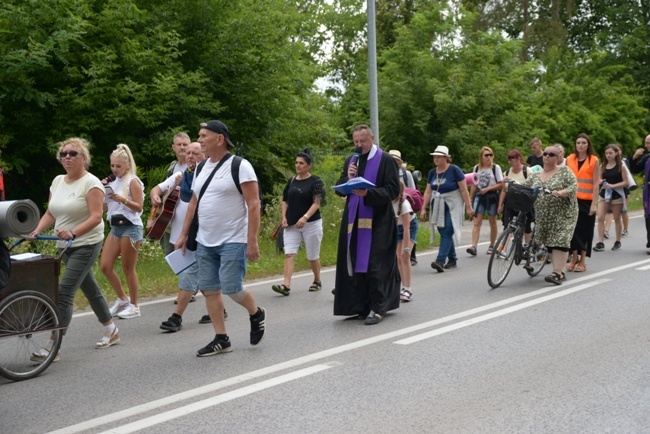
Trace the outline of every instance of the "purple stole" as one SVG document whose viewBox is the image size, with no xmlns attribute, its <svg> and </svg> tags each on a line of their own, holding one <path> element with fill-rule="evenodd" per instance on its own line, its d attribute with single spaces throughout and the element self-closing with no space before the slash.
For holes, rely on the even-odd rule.
<svg viewBox="0 0 650 434">
<path fill-rule="evenodd" d="M 348 273 L 351 277 L 353 273 L 351 259 L 350 244 L 355 221 L 358 212 L 356 262 L 353 272 L 360 273 L 366 273 L 368 270 L 372 237 L 372 229 L 373 207 L 365 205 L 364 198 L 351 193 L 347 206 L 348 210 L 347 251 L 347 263 Z M 375 155 L 367 160 L 363 176 L 367 180 L 375 184 L 383 150 L 377 148 Z"/>
<path fill-rule="evenodd" d="M 644 171 L 643 186 L 643 213 L 645 217 L 650 217 L 650 186 L 647 185 L 650 181 L 650 158 L 648 158 L 645 163 Z"/>
</svg>

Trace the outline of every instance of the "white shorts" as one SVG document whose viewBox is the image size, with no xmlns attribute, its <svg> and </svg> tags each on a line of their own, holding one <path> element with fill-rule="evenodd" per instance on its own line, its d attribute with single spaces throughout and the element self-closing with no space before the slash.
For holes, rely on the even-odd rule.
<svg viewBox="0 0 650 434">
<path fill-rule="evenodd" d="M 311 261 L 319 259 L 320 255 L 320 248 L 323 235 L 322 219 L 311 222 L 307 222 L 301 229 L 296 228 L 296 225 L 285 228 L 283 238 L 284 236 L 284 248 L 285 254 L 297 254 L 301 241 L 304 240 L 307 257 L 307 259 Z"/>
</svg>

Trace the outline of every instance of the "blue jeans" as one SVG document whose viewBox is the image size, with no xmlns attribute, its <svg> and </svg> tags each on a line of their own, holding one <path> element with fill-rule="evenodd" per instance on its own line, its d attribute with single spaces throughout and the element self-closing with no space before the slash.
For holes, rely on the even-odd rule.
<svg viewBox="0 0 650 434">
<path fill-rule="evenodd" d="M 445 220 L 445 228 L 438 228 L 440 235 L 440 242 L 438 255 L 436 261 L 440 263 L 444 264 L 447 258 L 455 262 L 457 259 L 453 238 L 454 231 L 450 212 L 448 206 L 445 204 L 445 212 L 444 216 Z"/>
</svg>

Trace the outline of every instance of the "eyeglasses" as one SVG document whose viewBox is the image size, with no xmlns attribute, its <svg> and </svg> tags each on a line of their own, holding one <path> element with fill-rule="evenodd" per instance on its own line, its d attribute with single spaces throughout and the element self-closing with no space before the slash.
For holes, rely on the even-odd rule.
<svg viewBox="0 0 650 434">
<path fill-rule="evenodd" d="M 64 157 L 65 159 L 68 155 L 71 157 L 75 157 L 79 155 L 79 152 L 77 151 L 63 151 L 59 153 L 59 157 L 63 159 Z"/>
<path fill-rule="evenodd" d="M 487 157 L 493 157 L 493 154 L 485 154 L 482 156 Z"/>
<path fill-rule="evenodd" d="M 556 157 L 557 155 L 557 154 L 550 152 L 543 152 L 543 156 L 552 157 Z"/>
</svg>

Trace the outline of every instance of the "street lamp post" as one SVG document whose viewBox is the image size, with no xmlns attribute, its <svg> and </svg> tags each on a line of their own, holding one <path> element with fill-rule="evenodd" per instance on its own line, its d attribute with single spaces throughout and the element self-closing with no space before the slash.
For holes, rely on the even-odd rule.
<svg viewBox="0 0 650 434">
<path fill-rule="evenodd" d="M 371 128 L 375 135 L 377 145 L 379 145 L 379 137 L 378 104 L 377 75 L 376 42 L 376 26 L 375 19 L 376 13 L 375 4 L 375 0 L 367 0 L 368 41 L 368 56 L 369 78 L 370 120 Z"/>
</svg>

